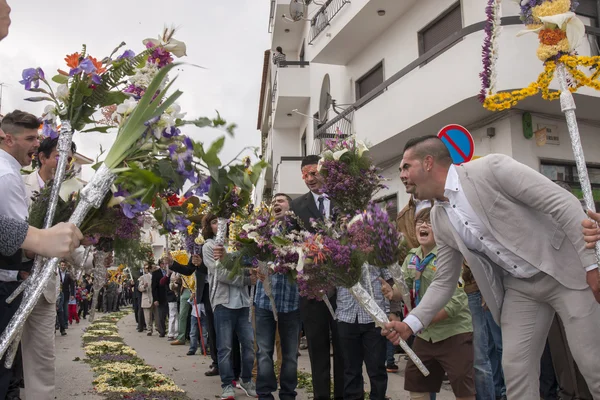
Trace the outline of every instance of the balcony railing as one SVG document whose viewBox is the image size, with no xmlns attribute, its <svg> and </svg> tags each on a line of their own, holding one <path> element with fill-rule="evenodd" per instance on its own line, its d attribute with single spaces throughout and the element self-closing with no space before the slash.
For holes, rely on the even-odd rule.
<svg viewBox="0 0 600 400">
<path fill-rule="evenodd" d="M 325 124 L 327 127 L 326 129 L 320 128 L 316 131 L 311 154 L 319 154 L 323 151 L 326 140 L 329 140 L 339 138 L 345 138 L 352 135 L 354 109 L 350 108 L 343 111 L 330 121 Z"/>
<path fill-rule="evenodd" d="M 350 0 L 328 0 L 319 10 L 311 20 L 311 27 L 309 35 L 309 45 L 322 33 L 329 24 L 332 19 L 336 16 L 343 7 L 351 2 Z"/>
<path fill-rule="evenodd" d="M 294 67 L 303 68 L 308 66 L 311 64 L 307 61 L 281 61 L 276 67 L 275 77 L 274 78 L 272 92 L 272 98 L 273 110 L 275 105 L 277 97 L 278 86 L 279 70 L 281 68 Z"/>
</svg>

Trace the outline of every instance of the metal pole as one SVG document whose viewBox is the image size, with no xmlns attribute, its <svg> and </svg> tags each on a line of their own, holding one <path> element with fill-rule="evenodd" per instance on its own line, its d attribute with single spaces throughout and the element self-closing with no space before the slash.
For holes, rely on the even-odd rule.
<svg viewBox="0 0 600 400">
<path fill-rule="evenodd" d="M 557 75 L 561 91 L 560 100 L 562 111 L 565 115 L 572 146 L 573 153 L 575 158 L 577 169 L 586 208 L 594 212 L 596 211 L 590 182 L 588 174 L 582 145 L 575 113 L 576 108 L 574 99 L 572 94 L 569 90 L 568 81 L 568 73 L 563 63 L 557 63 Z M 596 257 L 600 261 L 600 242 L 597 242 L 595 247 Z"/>
</svg>

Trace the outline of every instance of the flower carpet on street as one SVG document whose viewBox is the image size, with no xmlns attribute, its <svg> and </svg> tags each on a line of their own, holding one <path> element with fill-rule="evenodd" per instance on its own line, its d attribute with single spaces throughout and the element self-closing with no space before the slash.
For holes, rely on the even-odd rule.
<svg viewBox="0 0 600 400">
<path fill-rule="evenodd" d="M 117 322 L 126 315 L 130 314 L 130 310 L 105 315 L 93 323 L 86 329 L 82 339 L 87 363 L 91 365 L 95 375 L 94 382 L 94 391 L 108 399 L 163 400 L 171 399 L 178 400 L 189 400 L 184 391 L 175 384 L 172 379 L 156 371 L 154 367 L 146 364 L 131 347 L 127 346 L 118 332 Z"/>
</svg>

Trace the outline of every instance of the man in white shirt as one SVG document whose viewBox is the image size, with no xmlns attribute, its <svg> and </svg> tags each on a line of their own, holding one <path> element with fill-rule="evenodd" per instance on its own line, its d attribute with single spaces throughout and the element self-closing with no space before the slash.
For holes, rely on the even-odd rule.
<svg viewBox="0 0 600 400">
<path fill-rule="evenodd" d="M 430 324 L 433 317 L 447 302 L 454 291 L 460 275 L 463 256 L 469 265 L 487 305 L 497 321 L 501 321 L 503 340 L 503 362 L 508 398 L 539 399 L 540 359 L 555 311 L 563 318 L 570 348 L 594 398 L 600 398 L 600 371 L 597 367 L 600 352 L 594 332 L 600 332 L 600 296 L 597 261 L 592 250 L 586 249 L 580 226 L 583 215 L 579 201 L 571 194 L 537 172 L 503 155 L 490 155 L 460 166 L 454 166 L 448 150 L 440 139 L 434 136 L 411 139 L 406 145 L 401 166 L 401 177 L 415 187 L 415 197 L 422 199 L 434 198 L 437 202 L 432 212 L 432 221 L 438 247 L 438 268 L 434 281 L 419 304 L 403 322 L 389 323 L 385 332 L 390 340 L 397 341 L 399 336 L 406 338 Z"/>
</svg>

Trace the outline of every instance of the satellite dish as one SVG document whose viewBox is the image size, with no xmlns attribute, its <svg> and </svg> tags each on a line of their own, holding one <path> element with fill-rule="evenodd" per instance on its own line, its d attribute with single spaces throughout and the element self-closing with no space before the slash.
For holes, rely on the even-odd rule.
<svg viewBox="0 0 600 400">
<path fill-rule="evenodd" d="M 320 94 L 319 113 L 319 119 L 321 123 L 325 123 L 328 118 L 328 111 L 330 107 L 332 102 L 332 98 L 330 94 L 330 78 L 328 73 L 324 77 L 322 85 Z"/>
<path fill-rule="evenodd" d="M 289 8 L 289 17 L 292 21 L 297 22 L 303 20 L 307 14 L 308 8 L 304 1 L 305 0 L 291 0 Z"/>
</svg>

